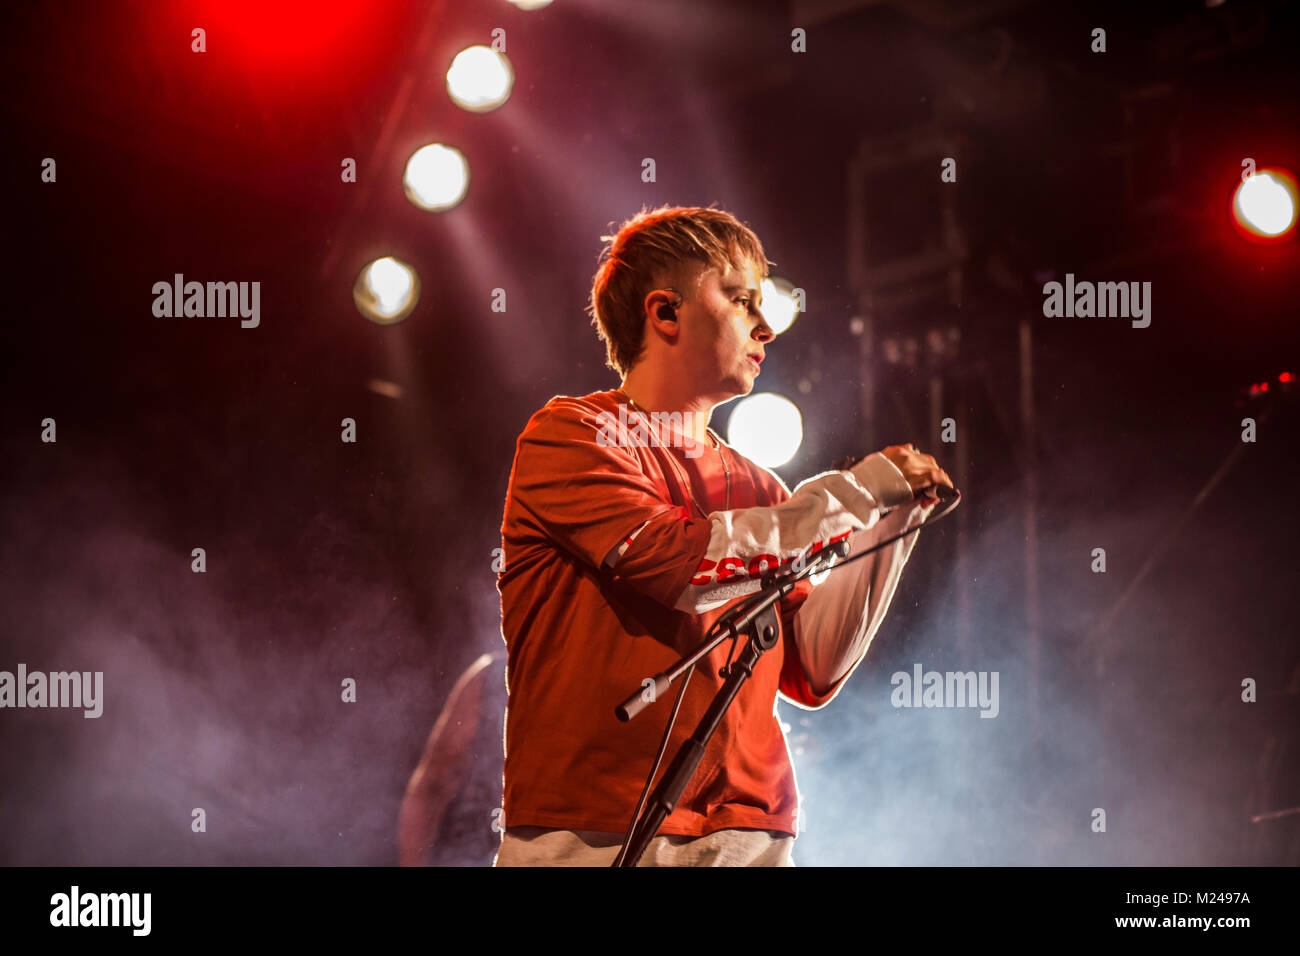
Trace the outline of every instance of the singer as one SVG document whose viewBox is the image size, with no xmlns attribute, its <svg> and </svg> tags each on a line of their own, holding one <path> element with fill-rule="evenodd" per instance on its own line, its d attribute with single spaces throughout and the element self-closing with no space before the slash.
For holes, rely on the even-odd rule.
<svg viewBox="0 0 1300 956">
<path fill-rule="evenodd" d="M 677 692 L 628 723 L 618 722 L 613 708 L 637 686 L 698 644 L 726 605 L 757 590 L 762 571 L 815 546 L 847 537 L 855 551 L 913 525 L 939 500 L 926 492 L 952 482 L 934 459 L 910 446 L 890 446 L 851 465 L 806 479 L 791 493 L 781 479 L 738 453 L 707 425 L 715 407 L 751 392 L 775 335 L 763 318 L 760 282 L 770 266 L 758 236 L 730 214 L 715 208 L 665 207 L 637 214 L 609 237 L 594 278 L 589 311 L 621 387 L 578 397 L 555 396 L 528 421 L 518 440 L 501 523 L 504 566 L 497 579 L 508 658 L 502 839 L 494 865 L 610 865 L 629 826 Z M 775 707 L 776 695 L 808 710 L 828 704 L 863 658 L 884 616 L 918 535 L 912 534 L 814 585 L 806 580 L 780 604 L 781 640 L 761 660 L 714 736 L 697 773 L 642 858 L 640 865 L 794 865 L 790 853 L 798 830 L 798 790 Z M 666 753 L 669 757 L 691 732 L 721 684 L 730 644 L 722 643 L 694 669 Z M 609 421 L 636 422 L 610 441 Z"/>
</svg>

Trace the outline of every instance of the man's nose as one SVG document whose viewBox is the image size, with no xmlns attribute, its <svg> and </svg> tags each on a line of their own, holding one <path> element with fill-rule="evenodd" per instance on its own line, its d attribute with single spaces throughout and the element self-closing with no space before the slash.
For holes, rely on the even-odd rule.
<svg viewBox="0 0 1300 956">
<path fill-rule="evenodd" d="M 761 313 L 758 313 L 759 319 L 759 323 L 755 327 L 753 331 L 754 337 L 761 342 L 766 343 L 772 341 L 777 335 L 768 324 Z"/>
</svg>

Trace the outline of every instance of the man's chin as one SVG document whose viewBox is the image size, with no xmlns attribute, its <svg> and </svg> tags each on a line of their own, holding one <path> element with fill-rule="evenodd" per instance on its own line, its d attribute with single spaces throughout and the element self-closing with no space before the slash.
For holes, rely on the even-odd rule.
<svg viewBox="0 0 1300 956">
<path fill-rule="evenodd" d="M 718 405 L 725 404 L 738 398 L 748 396 L 753 390 L 755 384 L 752 378 L 740 378 L 721 382 L 719 392 L 721 396 Z"/>
</svg>

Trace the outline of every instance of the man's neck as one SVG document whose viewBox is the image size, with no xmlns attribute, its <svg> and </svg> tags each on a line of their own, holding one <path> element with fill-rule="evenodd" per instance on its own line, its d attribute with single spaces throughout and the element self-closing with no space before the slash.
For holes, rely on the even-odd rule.
<svg viewBox="0 0 1300 956">
<path fill-rule="evenodd" d="M 707 447 L 710 443 L 707 428 L 712 412 L 717 403 L 705 396 L 701 396 L 683 387 L 679 380 L 653 374 L 639 365 L 625 376 L 621 389 L 637 407 L 647 412 L 684 413 L 682 417 L 685 433 Z"/>
</svg>

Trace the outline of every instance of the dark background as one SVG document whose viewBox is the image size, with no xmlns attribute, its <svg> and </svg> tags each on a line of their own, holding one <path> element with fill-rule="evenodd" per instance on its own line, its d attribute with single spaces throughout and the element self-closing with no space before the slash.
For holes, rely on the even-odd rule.
<svg viewBox="0 0 1300 956">
<path fill-rule="evenodd" d="M 1300 814 L 1252 824 L 1252 815 L 1297 805 L 1296 400 L 1275 377 L 1297 371 L 1298 242 L 1246 243 L 1227 217 L 1243 158 L 1300 170 L 1295 4 L 972 2 L 608 2 L 561 0 L 536 13 L 486 1 L 424 4 L 52 4 L 3 11 L 7 207 L 0 670 L 104 670 L 104 717 L 57 710 L 0 712 L 0 862 L 11 864 L 392 864 L 398 804 L 427 732 L 460 671 L 501 642 L 492 560 L 516 435 L 547 398 L 616 386 L 584 310 L 602 235 L 645 205 L 719 203 L 756 228 L 778 273 L 806 290 L 809 310 L 773 346 L 757 390 L 788 394 L 805 414 L 805 445 L 780 473 L 791 486 L 840 457 L 913 440 L 962 481 L 965 500 L 955 516 L 924 532 L 867 662 L 831 707 L 811 714 L 782 703 L 809 818 L 797 863 L 1255 864 L 1300 862 Z M 1001 714 L 891 708 L 889 675 L 917 661 L 928 669 L 1000 671 Z M 1079 279 L 1152 282 L 1152 323 L 1042 317 L 1042 282 L 1070 271 Z M 455 108 L 442 85 L 452 55 L 502 26 L 517 80 L 508 104 L 482 116 Z M 151 286 L 179 272 L 196 281 L 261 281 L 261 323 L 153 317 Z M 470 193 L 455 210 L 428 214 L 406 202 L 399 179 L 409 153 L 432 140 L 457 144 L 471 162 Z M 363 264 L 393 254 L 419 270 L 423 297 L 404 322 L 381 328 L 357 314 L 350 289 Z M 885 287 L 854 285 L 849 221 L 866 219 L 858 272 L 874 277 L 897 257 L 936 248 L 941 198 L 963 240 L 958 262 Z M 867 315 L 876 341 L 920 342 L 915 363 L 863 357 L 852 319 Z M 1034 430 L 1026 431 L 1019 406 L 1020 327 L 1032 329 Z M 1192 501 L 1236 448 L 1245 416 L 1261 419 L 1258 436 L 1197 507 Z M 861 149 L 887 164 L 852 205 L 849 173 Z M 960 331 L 960 351 L 936 358 L 924 345 L 931 329 Z M 902 146 L 930 135 L 955 147 L 904 162 Z M 1037 568 L 1038 622 L 1026 617 L 1027 565 Z M 957 444 L 935 444 L 936 419 L 958 421 Z M 1157 559 L 1120 611 L 1106 618 L 1154 551 Z M 860 386 L 871 372 L 875 421 L 863 417 Z M 938 182 L 942 155 L 958 158 L 958 183 Z M 359 183 L 340 183 L 342 157 L 358 159 Z M 191 27 L 206 26 L 208 53 L 190 52 Z M 357 704 L 339 703 L 342 678 L 358 680 Z M 190 833 L 191 808 L 207 809 L 208 833 Z M 338 440 L 343 417 L 357 419 L 359 442 Z M 207 574 L 190 572 L 191 548 L 207 549 Z M 57 184 L 40 182 L 42 158 L 57 159 Z M 807 29 L 807 53 L 790 52 L 793 26 Z M 1089 571 L 1094 547 L 1107 549 L 1107 574 Z M 43 418 L 57 420 L 57 444 L 39 441 Z M 371 390 L 374 378 L 401 386 L 397 400 Z M 1258 703 L 1240 702 L 1244 677 L 1258 682 Z M 944 383 L 941 415 L 927 401 L 932 381 Z M 1107 29 L 1107 53 L 1089 52 L 1096 26 Z M 657 183 L 640 181 L 645 156 L 657 159 Z M 1107 832 L 1089 829 L 1095 807 L 1107 810 Z M 490 311 L 496 287 L 507 289 L 508 311 Z M 1251 400 L 1242 389 L 1267 379 L 1271 392 Z"/>
</svg>

